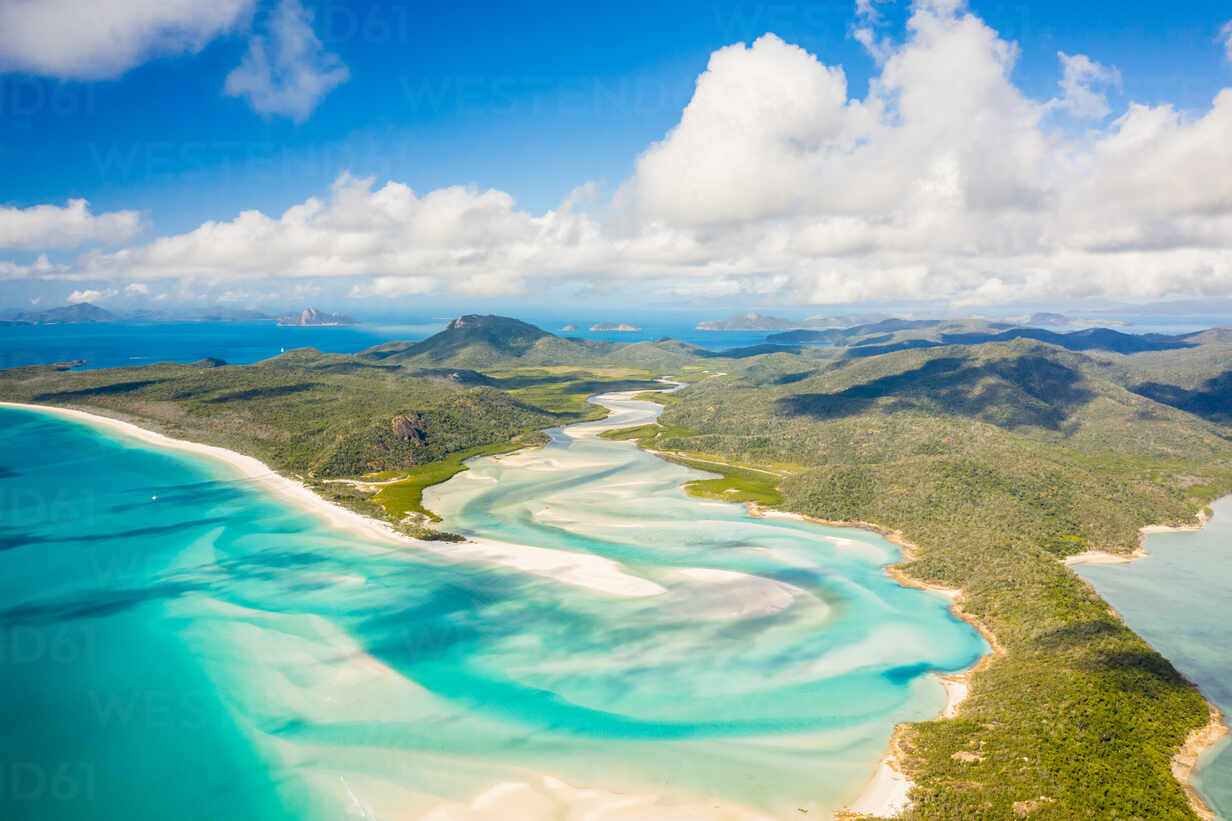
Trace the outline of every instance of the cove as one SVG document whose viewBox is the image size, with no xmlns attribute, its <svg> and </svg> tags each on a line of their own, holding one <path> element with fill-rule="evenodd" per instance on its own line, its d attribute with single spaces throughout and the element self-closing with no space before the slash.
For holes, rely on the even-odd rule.
<svg viewBox="0 0 1232 821">
<path fill-rule="evenodd" d="M 1232 631 L 1228 626 L 1227 615 L 1232 599 L 1232 498 L 1226 496 L 1211 505 L 1213 516 L 1201 530 L 1149 534 L 1144 541 L 1148 556 L 1129 562 L 1113 564 L 1080 564 L 1073 566 L 1122 617 L 1127 624 L 1163 655 L 1227 716 L 1232 714 Z M 1219 818 L 1232 818 L 1232 747 L 1226 736 L 1202 756 L 1191 783 Z"/>
<path fill-rule="evenodd" d="M 596 433 L 655 419 L 659 406 L 614 395 L 597 399 L 614 411 L 607 420 L 554 430 L 546 447 L 472 462 L 469 470 L 430 490 L 424 502 L 472 542 L 456 545 L 388 544 L 335 528 L 310 510 L 294 507 L 211 458 L 163 451 L 117 434 L 34 411 L 0 409 L 0 708 L 8 718 L 0 732 L 0 797 L 7 818 L 539 818 L 601 808 L 612 818 L 824 817 L 853 799 L 870 777 L 896 723 L 936 716 L 946 700 L 935 673 L 965 669 L 986 649 L 977 633 L 949 613 L 947 598 L 899 586 L 883 572 L 899 550 L 875 534 L 781 518 L 754 518 L 742 506 L 691 499 L 679 486 L 702 475 Z"/>
</svg>

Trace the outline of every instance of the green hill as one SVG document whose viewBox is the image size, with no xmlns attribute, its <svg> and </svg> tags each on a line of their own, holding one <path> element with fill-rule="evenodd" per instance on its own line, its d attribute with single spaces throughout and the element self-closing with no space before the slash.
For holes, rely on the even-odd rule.
<svg viewBox="0 0 1232 821">
<path fill-rule="evenodd" d="M 660 419 L 664 429 L 654 446 L 703 459 L 766 466 L 796 464 L 779 484 L 785 509 L 829 520 L 872 523 L 903 534 L 919 551 L 905 569 L 916 578 L 965 591 L 965 609 L 990 628 L 1007 651 L 974 678 L 959 719 L 912 724 L 902 741 L 917 788 L 911 819 L 986 819 L 1015 817 L 1015 803 L 1037 801 L 1031 818 L 1193 818 L 1184 793 L 1170 773 L 1169 758 L 1191 731 L 1208 721 L 1204 699 L 1167 662 L 1128 629 L 1059 558 L 1090 549 L 1127 552 L 1137 547 L 1140 527 L 1155 523 L 1188 523 L 1215 496 L 1232 490 L 1232 436 L 1228 429 L 1135 393 L 1117 381 L 1137 368 L 1130 357 L 1093 357 L 1031 340 L 905 350 L 865 358 L 749 364 L 743 372 L 703 381 L 675 394 Z"/>
<path fill-rule="evenodd" d="M 352 357 L 301 349 L 249 367 L 210 362 L 79 372 L 34 367 L 0 371 L 0 398 L 73 406 L 118 415 L 176 436 L 234 448 L 308 480 L 318 492 L 368 512 L 410 522 L 422 537 L 422 489 L 462 469 L 465 458 L 537 442 L 540 429 L 596 415 L 589 394 L 649 387 L 662 374 L 693 384 L 667 397 L 660 423 L 612 433 L 719 475 L 688 487 L 706 498 L 757 501 L 826 520 L 866 522 L 900 533 L 916 547 L 905 569 L 915 578 L 965 591 L 964 609 L 992 631 L 1006 651 L 975 676 L 958 719 L 916 723 L 903 735 L 904 765 L 917 785 L 911 819 L 1002 819 L 1029 805 L 1031 818 L 1193 819 L 1168 763 L 1189 732 L 1207 722 L 1207 705 L 1194 688 L 1125 625 L 1060 559 L 1085 550 L 1132 551 L 1144 524 L 1189 523 L 1212 498 L 1232 490 L 1232 427 L 1225 426 L 1232 389 L 1232 334 L 1218 329 L 1182 337 L 1138 337 L 1112 332 L 1017 334 L 988 324 L 917 321 L 846 330 L 826 347 L 761 347 L 716 353 L 672 340 L 616 344 L 562 338 L 512 318 L 466 315 L 426 341 L 389 343 Z"/>
</svg>

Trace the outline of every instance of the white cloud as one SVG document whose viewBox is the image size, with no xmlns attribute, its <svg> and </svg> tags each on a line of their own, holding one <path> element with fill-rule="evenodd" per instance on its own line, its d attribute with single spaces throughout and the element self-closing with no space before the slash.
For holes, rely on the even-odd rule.
<svg viewBox="0 0 1232 821">
<path fill-rule="evenodd" d="M 94 80 L 114 77 L 152 57 L 197 52 L 212 39 L 241 25 L 252 11 L 253 0 L 43 0 L 0 0 L 0 71 L 19 71 L 62 78 Z"/>
<path fill-rule="evenodd" d="M 111 297 L 116 295 L 116 291 L 112 289 L 103 290 L 87 289 L 85 290 L 75 290 L 70 293 L 66 301 L 71 304 L 94 302 Z"/>
<path fill-rule="evenodd" d="M 890 0 L 856 0 L 856 18 L 851 30 L 851 36 L 860 43 L 879 65 L 883 65 L 893 53 L 893 45 L 888 37 L 877 37 L 876 28 L 884 22 L 877 5 Z"/>
<path fill-rule="evenodd" d="M 395 298 L 416 295 L 423 295 L 431 293 L 437 289 L 439 284 L 435 278 L 418 276 L 383 276 L 371 278 L 352 286 L 349 293 L 350 298 L 379 297 L 388 297 Z"/>
<path fill-rule="evenodd" d="M 121 243 L 131 240 L 141 228 L 140 213 L 133 211 L 117 211 L 94 215 L 87 201 L 82 199 L 70 199 L 64 207 L 44 204 L 23 209 L 0 206 L 0 249 L 33 250 L 75 247 L 88 242 Z"/>
<path fill-rule="evenodd" d="M 1232 19 L 1222 26 L 1218 39 L 1224 47 L 1225 57 L 1229 62 L 1232 62 Z"/>
<path fill-rule="evenodd" d="M 1121 76 L 1119 71 L 1094 61 L 1085 55 L 1068 55 L 1062 51 L 1057 53 L 1064 72 L 1059 83 L 1064 95 L 1054 102 L 1057 107 L 1067 110 L 1073 116 L 1083 119 L 1102 119 L 1111 112 L 1101 87 L 1120 87 Z"/>
<path fill-rule="evenodd" d="M 430 293 L 490 296 L 541 292 L 568 283 L 596 292 L 672 297 L 757 295 L 758 302 L 945 301 L 967 304 L 1096 297 L 1127 299 L 1232 295 L 1232 88 L 1217 95 L 1208 111 L 1188 115 L 1167 105 L 1132 104 L 1117 116 L 1094 120 L 1081 134 L 1057 129 L 1051 120 L 1062 101 L 1030 99 L 1011 80 L 1018 49 L 955 1 L 916 2 L 903 41 L 892 46 L 864 98 L 852 98 L 843 71 L 772 35 L 715 51 L 676 127 L 638 157 L 634 173 L 607 202 L 597 202 L 595 186 L 583 186 L 542 215 L 521 210 L 505 191 L 452 187 L 418 194 L 402 183 L 340 177 L 329 192 L 271 216 L 254 210 L 182 234 L 111 252 L 90 250 L 68 266 L 46 264 L 44 276 L 98 283 L 164 280 L 236 286 L 279 278 L 295 283 L 347 280 L 354 297 L 404 298 Z M 1097 91 L 1113 81 L 1113 72 L 1088 57 L 1064 55 L 1059 78 L 1070 115 L 1091 116 L 1108 104 Z"/>
<path fill-rule="evenodd" d="M 144 283 L 129 283 L 123 290 L 123 294 L 130 296 L 148 296 L 150 292 L 150 289 L 148 285 Z"/>
<path fill-rule="evenodd" d="M 312 28 L 313 15 L 298 0 L 281 0 L 267 21 L 267 35 L 250 35 L 248 50 L 241 62 L 226 78 L 225 94 L 245 98 L 259 114 L 285 116 L 298 123 L 306 120 L 325 96 L 350 78 L 349 71 L 336 54 L 326 53 Z"/>
</svg>

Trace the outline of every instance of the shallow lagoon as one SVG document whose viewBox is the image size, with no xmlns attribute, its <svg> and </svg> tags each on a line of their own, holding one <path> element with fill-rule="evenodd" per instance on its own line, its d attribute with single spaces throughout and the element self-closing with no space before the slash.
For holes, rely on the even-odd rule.
<svg viewBox="0 0 1232 821">
<path fill-rule="evenodd" d="M 1201 531 L 1148 534 L 1144 545 L 1150 555 L 1132 562 L 1113 564 L 1081 564 L 1074 567 L 1121 614 L 1126 623 L 1168 659 L 1225 713 L 1225 721 L 1232 712 L 1232 627 L 1227 616 L 1232 610 L 1232 497 L 1226 497 L 1212 504 L 1214 516 Z M 1192 783 L 1221 818 L 1232 818 L 1232 748 L 1227 737 L 1201 759 Z"/>
<path fill-rule="evenodd" d="M 366 542 L 251 486 L 222 463 L 155 449 L 36 412 L 0 410 L 0 705 L 11 720 L 0 731 L 0 784 L 8 818 L 315 818 L 364 817 L 503 818 L 605 807 L 610 817 L 669 817 L 688 805 L 690 817 L 823 814 L 851 800 L 870 776 L 896 722 L 936 716 L 945 699 L 934 673 L 968 667 L 985 647 L 973 630 L 950 615 L 944 597 L 897 586 L 882 570 L 898 550 L 875 534 L 748 515 L 741 506 L 690 499 L 678 486 L 698 474 L 594 433 L 654 417 L 654 405 L 609 399 L 618 412 L 607 421 L 558 431 L 546 448 L 484 460 L 427 495 L 449 527 L 476 538 L 560 551 L 528 573 L 485 561 L 454 562 L 422 549 Z M 603 593 L 572 570 L 579 556 L 609 561 L 614 575 L 635 582 Z"/>
</svg>

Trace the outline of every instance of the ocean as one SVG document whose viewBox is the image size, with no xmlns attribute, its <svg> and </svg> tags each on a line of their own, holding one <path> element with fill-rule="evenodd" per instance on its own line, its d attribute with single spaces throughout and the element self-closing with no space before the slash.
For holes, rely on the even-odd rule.
<svg viewBox="0 0 1232 821">
<path fill-rule="evenodd" d="M 162 362 L 191 363 L 211 356 L 235 365 L 254 363 L 300 347 L 313 347 L 328 353 L 354 353 L 393 340 L 418 340 L 444 329 L 449 318 L 427 317 L 330 327 L 281 327 L 271 322 L 185 322 L 141 324 L 103 323 L 70 325 L 0 326 L 0 368 L 83 360 L 87 369 L 134 366 Z M 636 332 L 559 332 L 564 322 L 543 320 L 543 329 L 569 336 L 625 342 L 652 340 L 667 336 L 714 350 L 734 348 L 763 343 L 768 332 L 727 332 L 699 331 L 689 322 L 653 322 Z"/>
<path fill-rule="evenodd" d="M 203 456 L 165 451 L 107 430 L 33 411 L 0 408 L 0 763 L 0 797 L 6 819 L 335 819 L 448 813 L 458 819 L 534 817 L 602 809 L 605 818 L 646 818 L 669 806 L 694 818 L 823 815 L 852 799 L 871 775 L 896 723 L 936 716 L 946 699 L 934 672 L 963 670 L 987 648 L 976 632 L 950 614 L 944 596 L 898 586 L 883 571 L 899 550 L 875 534 L 778 518 L 751 518 L 742 506 L 687 498 L 678 485 L 702 474 L 659 460 L 628 443 L 595 439 L 596 423 L 556 431 L 546 449 L 482 460 L 428 494 L 449 526 L 477 540 L 459 555 L 366 540 L 243 479 L 228 465 Z M 485 542 L 525 545 L 550 559 L 519 571 Z M 654 418 L 658 405 L 620 401 L 610 425 Z M 615 592 L 594 587 L 596 577 L 636 582 Z"/>
</svg>

